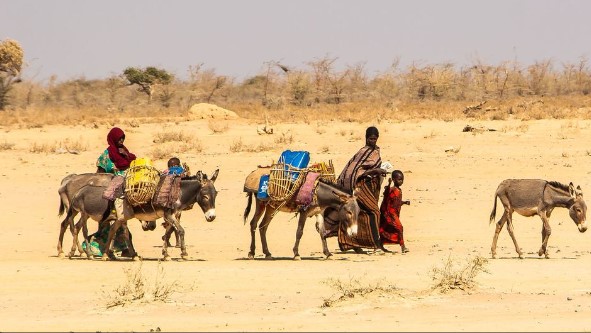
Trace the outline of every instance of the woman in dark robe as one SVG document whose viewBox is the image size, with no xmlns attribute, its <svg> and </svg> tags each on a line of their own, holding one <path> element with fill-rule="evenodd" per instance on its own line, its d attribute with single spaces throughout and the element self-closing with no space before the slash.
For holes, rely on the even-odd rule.
<svg viewBox="0 0 591 333">
<path fill-rule="evenodd" d="M 340 249 L 344 251 L 350 249 L 354 249 L 359 252 L 361 248 L 378 248 L 383 249 L 379 236 L 380 211 L 378 202 L 383 178 L 386 174 L 385 170 L 381 168 L 382 162 L 380 153 L 380 149 L 377 145 L 377 141 L 379 137 L 379 132 L 376 127 L 372 126 L 367 128 L 365 133 L 366 143 L 348 162 L 340 174 L 337 179 L 337 183 L 346 190 L 356 195 L 360 208 L 361 208 L 358 220 L 358 234 L 352 237 L 347 234 L 346 230 L 339 227 L 338 232 L 338 241 Z"/>
</svg>

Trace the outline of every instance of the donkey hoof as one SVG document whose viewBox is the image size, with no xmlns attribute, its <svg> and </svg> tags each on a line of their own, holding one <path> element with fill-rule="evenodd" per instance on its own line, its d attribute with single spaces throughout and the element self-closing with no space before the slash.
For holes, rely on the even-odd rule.
<svg viewBox="0 0 591 333">
<path fill-rule="evenodd" d="M 163 257 L 163 260 L 166 261 L 171 261 L 171 257 L 167 255 Z"/>
<path fill-rule="evenodd" d="M 332 260 L 333 258 L 332 254 L 328 255 L 325 257 L 325 260 Z"/>
<path fill-rule="evenodd" d="M 294 256 L 293 260 L 296 261 L 301 261 L 301 256 L 297 255 L 295 256 Z"/>
<path fill-rule="evenodd" d="M 86 258 L 88 256 L 85 252 L 81 252 L 83 253 L 80 253 L 80 257 L 82 258 Z"/>
<path fill-rule="evenodd" d="M 248 259 L 251 260 L 255 259 L 254 258 L 254 254 L 250 253 L 248 255 Z"/>
<path fill-rule="evenodd" d="M 186 261 L 189 260 L 189 256 L 187 255 L 181 255 L 181 259 Z"/>
<path fill-rule="evenodd" d="M 134 262 L 135 261 L 142 261 L 142 257 L 138 255 L 137 255 L 132 258 Z"/>
<path fill-rule="evenodd" d="M 64 258 L 65 256 L 63 252 L 62 253 L 58 253 L 57 257 L 58 255 L 58 258 Z"/>
<path fill-rule="evenodd" d="M 268 260 L 273 260 L 274 259 L 272 255 L 270 254 L 269 254 L 265 256 L 265 259 Z"/>
<path fill-rule="evenodd" d="M 101 258 L 102 261 L 105 261 L 109 260 L 108 256 L 107 255 L 103 255 Z"/>
</svg>

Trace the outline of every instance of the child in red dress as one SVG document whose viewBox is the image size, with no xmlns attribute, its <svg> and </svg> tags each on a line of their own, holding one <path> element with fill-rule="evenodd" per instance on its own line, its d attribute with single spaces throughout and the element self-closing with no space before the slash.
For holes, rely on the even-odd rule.
<svg viewBox="0 0 591 333">
<path fill-rule="evenodd" d="M 380 207 L 380 238 L 383 244 L 400 244 L 402 253 L 406 253 L 410 251 L 405 245 L 403 235 L 403 227 L 400 221 L 400 213 L 402 204 L 410 205 L 410 201 L 402 201 L 402 194 L 401 187 L 404 181 L 404 174 L 399 170 L 394 170 L 391 175 L 391 177 L 388 181 L 388 185 L 384 187 L 383 200 Z M 390 187 L 392 182 L 394 182 L 394 187 Z"/>
</svg>

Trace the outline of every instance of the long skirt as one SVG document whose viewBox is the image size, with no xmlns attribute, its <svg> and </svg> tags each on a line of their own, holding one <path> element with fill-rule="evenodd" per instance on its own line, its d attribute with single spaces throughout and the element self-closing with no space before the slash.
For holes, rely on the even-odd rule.
<svg viewBox="0 0 591 333">
<path fill-rule="evenodd" d="M 370 248 L 374 249 L 380 247 L 379 230 L 380 213 L 378 204 L 379 190 L 381 185 L 380 178 L 364 178 L 357 183 L 358 191 L 356 194 L 358 203 L 360 207 L 360 213 L 358 219 L 358 228 L 357 235 L 352 237 L 347 234 L 346 225 L 335 220 L 334 210 L 328 209 L 324 213 L 325 227 L 325 237 L 338 236 L 338 243 L 341 251 L 345 251 L 354 248 Z"/>
</svg>

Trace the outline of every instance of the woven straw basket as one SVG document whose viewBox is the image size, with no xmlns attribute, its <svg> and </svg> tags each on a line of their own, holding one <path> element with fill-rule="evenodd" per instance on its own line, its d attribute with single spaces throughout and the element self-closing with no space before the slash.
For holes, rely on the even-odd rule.
<svg viewBox="0 0 591 333">
<path fill-rule="evenodd" d="M 333 160 L 329 160 L 328 164 L 324 162 L 315 163 L 308 168 L 309 171 L 317 172 L 320 173 L 320 178 L 321 178 L 326 181 L 332 183 L 336 183 L 336 178 L 334 168 L 332 161 Z"/>
<path fill-rule="evenodd" d="M 133 206 L 144 204 L 151 200 L 155 192 L 160 179 L 160 174 L 159 170 L 152 166 L 148 165 L 137 165 L 135 166 L 130 166 L 127 171 L 125 177 L 125 193 L 129 203 Z"/>
<path fill-rule="evenodd" d="M 272 165 L 269 173 L 268 194 L 271 200 L 278 201 L 288 200 L 300 186 L 305 176 L 306 169 L 302 169 L 296 168 L 288 164 L 279 163 Z"/>
</svg>

